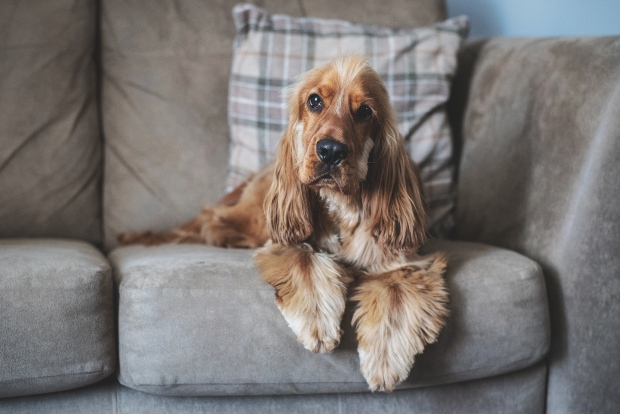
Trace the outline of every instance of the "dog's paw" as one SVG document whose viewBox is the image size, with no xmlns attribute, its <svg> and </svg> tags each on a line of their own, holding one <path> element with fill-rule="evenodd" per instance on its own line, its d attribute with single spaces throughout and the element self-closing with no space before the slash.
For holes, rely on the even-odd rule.
<svg viewBox="0 0 620 414">
<path fill-rule="evenodd" d="M 342 332 L 340 327 L 341 311 L 323 313 L 317 305 L 314 310 L 302 307 L 296 309 L 290 306 L 286 307 L 280 306 L 280 310 L 289 326 L 295 334 L 299 342 L 307 349 L 314 353 L 328 353 L 332 351 L 339 345 Z M 337 308 L 344 308 L 344 298 Z"/>
<path fill-rule="evenodd" d="M 404 358 L 399 358 L 395 355 L 389 355 L 394 352 L 391 350 L 365 350 L 359 346 L 358 351 L 360 362 L 360 370 L 369 385 L 369 389 L 373 392 L 377 391 L 392 392 L 398 384 L 405 380 L 408 376 L 413 363 L 413 356 L 408 356 Z"/>
<path fill-rule="evenodd" d="M 352 299 L 359 302 L 353 317 L 359 345 L 360 368 L 372 391 L 380 391 L 391 392 L 396 386 L 407 378 L 414 361 L 414 356 L 423 352 L 425 345 L 436 342 L 448 314 L 447 304 L 448 296 L 442 276 L 445 268 L 445 259 L 439 255 L 424 262 L 420 262 L 381 274 L 368 276 L 361 283 Z M 425 264 L 420 268 L 419 263 Z"/>
<path fill-rule="evenodd" d="M 256 252 L 255 259 L 265 281 L 274 286 L 276 303 L 286 321 L 304 347 L 313 352 L 318 353 L 330 352 L 339 345 L 341 333 L 340 323 L 345 309 L 347 284 L 351 281 L 349 273 L 327 254 L 313 251 L 309 245 L 289 246 L 278 244 L 268 244 L 263 248 Z"/>
</svg>

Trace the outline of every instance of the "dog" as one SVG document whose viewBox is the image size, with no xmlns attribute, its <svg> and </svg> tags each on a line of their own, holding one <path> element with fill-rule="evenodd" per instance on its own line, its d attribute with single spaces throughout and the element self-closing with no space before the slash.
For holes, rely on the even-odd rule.
<svg viewBox="0 0 620 414">
<path fill-rule="evenodd" d="M 448 314 L 448 294 L 442 277 L 448 262 L 442 254 L 420 257 L 416 250 L 426 242 L 425 215 L 418 170 L 406 151 L 404 139 L 399 133 L 388 93 L 380 77 L 361 56 L 348 56 L 309 71 L 290 89 L 288 126 L 278 146 L 276 160 L 228 194 L 214 207 L 204 209 L 199 216 L 177 229 L 164 233 L 121 234 L 120 244 L 205 243 L 218 246 L 256 248 L 255 261 L 264 280 L 274 287 L 276 304 L 300 343 L 311 352 L 328 353 L 338 346 L 342 332 L 340 327 L 351 282 L 357 280 L 351 299 L 357 303 L 352 320 L 356 331 L 361 371 L 371 390 L 390 391 L 409 376 L 416 355 L 423 352 L 425 346 L 436 341 Z"/>
</svg>

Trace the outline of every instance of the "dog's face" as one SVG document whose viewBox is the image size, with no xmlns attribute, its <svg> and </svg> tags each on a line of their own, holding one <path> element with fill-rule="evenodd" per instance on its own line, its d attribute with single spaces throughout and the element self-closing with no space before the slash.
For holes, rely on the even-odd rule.
<svg viewBox="0 0 620 414">
<path fill-rule="evenodd" d="M 369 155 L 374 145 L 387 95 L 377 74 L 366 65 L 363 59 L 346 59 L 310 72 L 302 83 L 297 86 L 291 97 L 291 124 L 294 129 L 293 150 L 300 182 L 315 189 L 326 188 L 346 194 L 350 194 L 358 190 L 368 171 L 368 163 Z"/>
</svg>

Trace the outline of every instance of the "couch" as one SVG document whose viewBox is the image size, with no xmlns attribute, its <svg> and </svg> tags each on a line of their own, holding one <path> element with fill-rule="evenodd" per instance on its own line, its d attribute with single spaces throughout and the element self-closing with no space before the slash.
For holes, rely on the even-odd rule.
<svg viewBox="0 0 620 414">
<path fill-rule="evenodd" d="M 417 357 L 410 378 L 391 394 L 370 393 L 359 371 L 350 308 L 345 313 L 342 345 L 331 355 L 313 355 L 298 344 L 274 304 L 272 288 L 262 282 L 253 264 L 251 251 L 186 245 L 116 247 L 115 234 L 123 230 L 143 229 L 162 230 L 180 223 L 223 194 L 228 150 L 226 99 L 233 30 L 230 13 L 234 0 L 186 0 L 163 2 L 111 0 L 60 0 L 53 2 L 26 0 L 0 4 L 0 413 L 316 412 L 387 413 L 612 413 L 620 408 L 620 392 L 616 384 L 620 361 L 620 207 L 620 37 L 593 38 L 499 39 L 469 41 L 461 51 L 448 109 L 454 135 L 457 189 L 456 227 L 449 240 L 432 240 L 423 250 L 446 252 L 449 262 L 446 280 L 450 293 L 451 314 L 438 342 Z M 402 27 L 427 25 L 446 18 L 445 2 L 437 0 L 402 0 L 345 2 L 272 0 L 258 3 L 272 11 Z"/>
</svg>

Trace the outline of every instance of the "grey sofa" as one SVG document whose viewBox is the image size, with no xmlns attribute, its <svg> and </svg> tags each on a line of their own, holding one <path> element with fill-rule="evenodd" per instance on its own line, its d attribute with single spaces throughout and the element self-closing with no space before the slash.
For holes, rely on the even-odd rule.
<svg viewBox="0 0 620 414">
<path fill-rule="evenodd" d="M 359 371 L 355 340 L 350 324 L 351 308 L 345 313 L 343 342 L 332 355 L 312 355 L 297 343 L 273 302 L 273 290 L 260 280 L 249 251 L 220 249 L 197 245 L 115 248 L 114 235 L 121 230 L 164 229 L 180 223 L 223 194 L 227 152 L 226 96 L 233 30 L 230 13 L 234 1 L 183 0 L 172 2 L 105 0 L 22 1 L 0 3 L 0 413 L 338 412 L 505 413 L 611 413 L 619 410 L 620 246 L 620 38 L 495 39 L 471 42 L 462 50 L 449 108 L 457 149 L 458 177 L 456 228 L 453 240 L 433 240 L 425 249 L 447 252 L 451 317 L 438 342 L 417 359 L 409 379 L 392 394 L 369 393 Z M 421 26 L 445 18 L 445 4 L 437 0 L 344 3 L 320 0 L 292 2 L 264 1 L 267 9 L 288 14 L 329 17 L 394 26 Z"/>
</svg>

